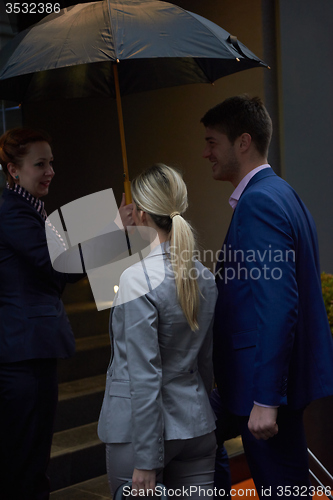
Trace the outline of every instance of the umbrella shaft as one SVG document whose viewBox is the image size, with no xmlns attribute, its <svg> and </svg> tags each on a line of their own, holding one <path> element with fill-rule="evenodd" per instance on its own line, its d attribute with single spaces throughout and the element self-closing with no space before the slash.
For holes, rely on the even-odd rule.
<svg viewBox="0 0 333 500">
<path fill-rule="evenodd" d="M 114 63 L 113 66 L 114 76 L 114 80 L 116 93 L 116 97 L 118 117 L 121 145 L 123 162 L 124 176 L 124 187 L 125 191 L 126 203 L 131 203 L 131 198 L 130 183 L 129 178 L 127 157 L 124 127 L 122 108 L 119 81 L 117 63 Z"/>
</svg>

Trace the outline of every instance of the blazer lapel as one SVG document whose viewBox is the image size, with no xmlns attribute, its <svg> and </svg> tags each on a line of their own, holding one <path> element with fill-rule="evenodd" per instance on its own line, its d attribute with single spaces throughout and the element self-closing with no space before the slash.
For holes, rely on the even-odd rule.
<svg viewBox="0 0 333 500">
<path fill-rule="evenodd" d="M 222 272 L 223 272 L 225 261 L 219 258 L 216 264 L 214 273 L 216 283 L 220 278 Z M 234 215 L 237 208 L 237 206 L 233 212 L 232 217 L 225 238 L 221 249 L 219 253 L 219 257 L 224 254 L 223 253 L 223 249 L 227 244 L 228 238 L 233 220 Z"/>
<path fill-rule="evenodd" d="M 112 318 L 114 310 L 114 306 L 112 306 L 110 311 L 109 322 L 109 333 L 110 341 L 111 353 L 110 360 L 108 368 L 108 371 L 111 366 L 113 360 L 114 354 L 114 342 L 112 324 Z"/>
<path fill-rule="evenodd" d="M 264 178 L 272 176 L 276 176 L 275 172 L 270 167 L 261 170 L 251 178 L 241 195 L 240 199 L 249 187 Z M 221 275 L 223 271 L 225 263 L 223 260 L 218 259 L 215 268 L 215 276 L 216 282 L 221 279 Z M 223 253 L 223 248 L 226 247 L 234 215 L 237 209 L 238 204 L 233 212 L 233 214 L 223 243 L 222 248 L 219 254 L 219 258 Z"/>
<path fill-rule="evenodd" d="M 240 200 L 248 188 L 257 182 L 267 177 L 276 176 L 275 172 L 273 171 L 271 167 L 270 167 L 259 171 L 259 172 L 252 177 L 246 186 L 244 190 L 241 195 Z"/>
</svg>

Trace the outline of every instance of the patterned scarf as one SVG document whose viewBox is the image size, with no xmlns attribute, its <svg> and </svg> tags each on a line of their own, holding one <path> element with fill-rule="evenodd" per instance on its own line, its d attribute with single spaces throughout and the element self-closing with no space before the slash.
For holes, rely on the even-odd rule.
<svg viewBox="0 0 333 500">
<path fill-rule="evenodd" d="M 18 184 L 15 183 L 14 187 L 10 187 L 8 183 L 7 184 L 7 189 L 8 189 L 16 193 L 24 198 L 31 203 L 31 204 L 42 217 L 45 221 L 47 218 L 47 214 L 44 207 L 44 202 L 33 196 L 25 189 Z"/>
</svg>

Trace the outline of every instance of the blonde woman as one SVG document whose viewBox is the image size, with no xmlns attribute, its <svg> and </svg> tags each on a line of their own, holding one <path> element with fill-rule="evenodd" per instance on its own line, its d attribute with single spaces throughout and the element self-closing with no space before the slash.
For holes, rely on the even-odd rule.
<svg viewBox="0 0 333 500">
<path fill-rule="evenodd" d="M 213 489 L 215 450 L 215 418 L 210 406 L 208 396 L 212 386 L 212 323 L 216 299 L 216 289 L 213 275 L 193 255 L 195 243 L 191 227 L 183 217 L 188 204 L 186 186 L 180 174 L 170 167 L 158 164 L 143 172 L 132 182 L 133 218 L 136 226 L 146 226 L 156 231 L 159 243 L 143 261 L 128 268 L 122 275 L 110 318 L 110 332 L 112 348 L 112 358 L 107 374 L 106 389 L 98 429 L 100 439 L 106 443 L 107 468 L 111 493 L 125 481 L 132 480 L 132 488 L 140 494 L 154 488 L 157 481 L 163 482 L 168 489 L 181 489 L 181 498 L 185 488 L 196 487 L 191 490 L 191 499 L 202 497 L 202 489 Z"/>
</svg>

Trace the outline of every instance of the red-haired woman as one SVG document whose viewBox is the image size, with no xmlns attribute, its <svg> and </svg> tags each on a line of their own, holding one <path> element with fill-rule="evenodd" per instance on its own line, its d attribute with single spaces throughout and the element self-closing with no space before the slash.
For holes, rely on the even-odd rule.
<svg viewBox="0 0 333 500">
<path fill-rule="evenodd" d="M 8 500 L 43 500 L 49 498 L 49 482 L 46 471 L 49 460 L 57 398 L 57 358 L 65 358 L 74 354 L 75 346 L 73 334 L 60 297 L 66 282 L 78 280 L 77 275 L 66 275 L 55 271 L 52 267 L 48 251 L 45 229 L 46 215 L 42 198 L 47 195 L 54 175 L 53 158 L 49 137 L 44 133 L 22 128 L 11 129 L 0 138 L 0 162 L 7 179 L 7 185 L 0 201 L 0 416 L 0 498 Z M 60 236 L 55 235 L 61 245 Z"/>
</svg>

